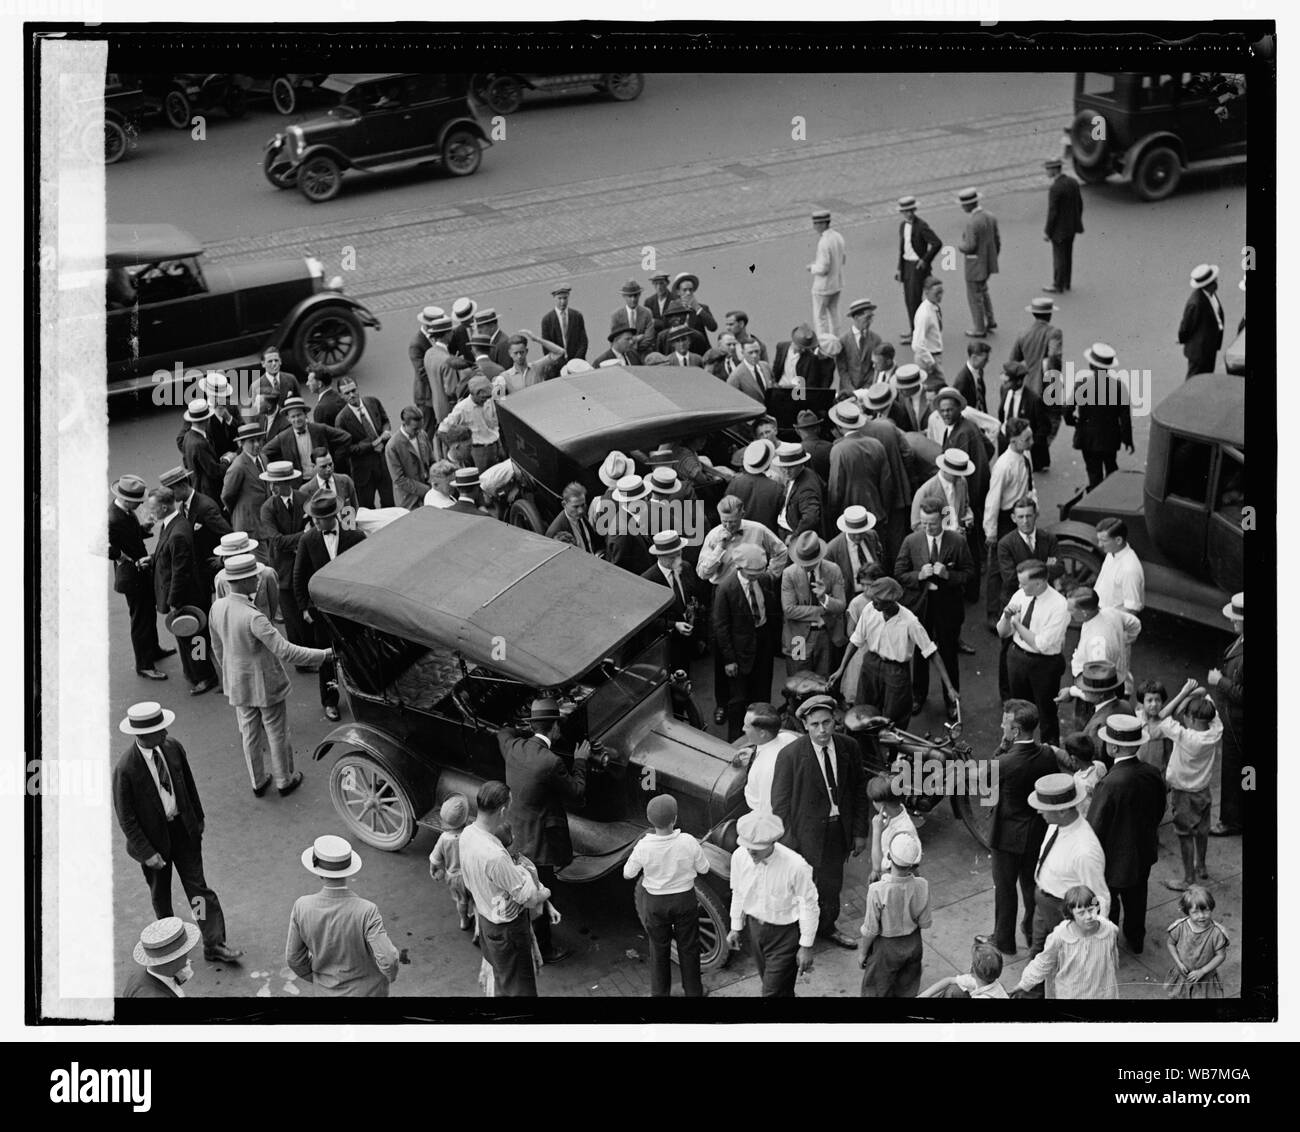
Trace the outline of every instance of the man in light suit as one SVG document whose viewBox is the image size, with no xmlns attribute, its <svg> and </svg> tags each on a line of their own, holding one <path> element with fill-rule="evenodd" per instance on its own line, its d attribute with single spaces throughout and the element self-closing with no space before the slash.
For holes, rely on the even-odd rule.
<svg viewBox="0 0 1300 1132">
<path fill-rule="evenodd" d="M 273 780 L 280 796 L 292 792 L 303 780 L 302 772 L 294 770 L 292 742 L 287 718 L 287 701 L 291 688 L 285 662 L 301 666 L 323 664 L 333 657 L 329 649 L 295 645 L 281 635 L 253 602 L 258 580 L 257 560 L 250 554 L 230 556 L 224 568 L 230 593 L 214 602 L 210 616 L 214 653 L 226 695 L 236 714 L 253 795 L 261 797 Z M 269 749 L 271 773 L 265 773 L 264 757 Z"/>
<path fill-rule="evenodd" d="M 790 542 L 790 564 L 783 572 L 781 586 L 782 608 L 784 620 L 782 644 L 786 655 L 787 676 L 806 669 L 826 677 L 836 665 L 847 639 L 844 623 L 846 605 L 845 580 L 838 566 L 827 558 L 826 546 L 815 532 L 808 530 Z"/>
<path fill-rule="evenodd" d="M 563 345 L 566 362 L 575 359 L 587 360 L 588 340 L 582 313 L 569 307 L 570 285 L 564 284 L 551 289 L 555 304 L 554 309 L 546 312 L 541 321 L 541 339 Z"/>
<path fill-rule="evenodd" d="M 819 901 L 819 934 L 846 948 L 857 947 L 857 940 L 836 928 L 840 910 L 845 857 L 858 856 L 868 847 L 870 820 L 861 753 L 856 742 L 846 735 L 834 733 L 833 698 L 820 695 L 807 699 L 796 712 L 807 733 L 781 750 L 777 756 L 771 789 L 772 811 L 785 824 L 782 842 L 812 865 Z"/>
<path fill-rule="evenodd" d="M 264 432 L 263 426 L 258 421 L 240 426 L 237 436 L 241 450 L 226 470 L 221 492 L 221 504 L 230 515 L 232 529 L 242 530 L 255 538 L 259 538 L 261 508 L 267 496 L 266 483 L 260 477 L 266 466 L 261 454 Z M 266 550 L 259 548 L 259 559 L 266 561 Z"/>
<path fill-rule="evenodd" d="M 862 591 L 862 585 L 858 579 L 858 574 L 865 565 L 876 564 L 886 575 L 893 569 L 894 561 L 886 558 L 879 537 L 874 530 L 878 519 L 864 507 L 851 505 L 836 520 L 837 534 L 827 545 L 826 559 L 838 566 L 844 579 L 846 599 L 850 599 Z"/>
<path fill-rule="evenodd" d="M 765 406 L 767 391 L 772 387 L 772 376 L 770 366 L 760 359 L 761 344 L 754 338 L 742 343 L 743 361 L 734 368 L 727 379 L 727 383 Z"/>
<path fill-rule="evenodd" d="M 433 446 L 422 426 L 423 414 L 418 407 L 409 406 L 402 410 L 399 430 L 388 440 L 385 450 L 385 462 L 394 489 L 397 505 L 412 510 L 423 505 L 424 499 L 429 490 L 429 469 L 435 460 Z"/>
<path fill-rule="evenodd" d="M 346 403 L 333 422 L 336 427 L 348 433 L 354 443 L 347 449 L 360 506 L 374 507 L 377 494 L 381 508 L 394 506 L 391 479 L 388 474 L 384 453 L 385 447 L 392 434 L 389 419 L 383 405 L 377 398 L 361 396 L 354 380 L 346 377 L 338 387 Z"/>
<path fill-rule="evenodd" d="M 965 255 L 965 275 L 968 298 L 974 324 L 966 333 L 968 337 L 983 337 L 997 326 L 988 289 L 988 278 L 999 271 L 998 258 L 1001 248 L 998 222 L 980 206 L 981 195 L 976 188 L 967 188 L 960 192 L 957 199 L 968 216 L 959 250 Z"/>
<path fill-rule="evenodd" d="M 691 341 L 696 337 L 696 332 L 689 325 L 681 324 L 666 332 L 673 351 L 668 354 L 666 364 L 679 367 L 703 368 L 704 361 L 701 355 L 690 350 Z"/>
<path fill-rule="evenodd" d="M 1043 288 L 1044 292 L 1055 293 L 1068 292 L 1071 286 L 1072 266 L 1072 247 L 1076 235 L 1084 231 L 1082 223 L 1083 200 L 1078 182 L 1063 172 L 1063 162 L 1059 157 L 1045 161 L 1045 169 L 1050 185 L 1044 239 L 1051 243 L 1053 256 L 1053 280 L 1051 285 Z"/>
<path fill-rule="evenodd" d="M 850 393 L 862 388 L 874 380 L 873 355 L 881 343 L 880 337 L 869 329 L 877 307 L 871 299 L 858 299 L 849 306 L 848 313 L 852 322 L 851 327 L 839 336 L 842 348 L 835 361 L 839 379 L 839 391 Z"/>
<path fill-rule="evenodd" d="M 650 311 L 638 303 L 643 288 L 634 280 L 629 280 L 621 289 L 623 304 L 611 317 L 611 334 L 616 330 L 626 328 L 632 330 L 634 335 L 631 349 L 639 356 L 643 356 L 655 347 L 654 317 Z"/>
<path fill-rule="evenodd" d="M 818 334 L 836 335 L 839 296 L 843 288 L 843 273 L 846 260 L 845 242 L 841 234 L 831 228 L 831 215 L 828 210 L 820 209 L 812 213 L 813 228 L 818 234 L 818 243 L 814 260 L 808 267 L 812 280 L 813 327 Z"/>
<path fill-rule="evenodd" d="M 1214 372 L 1218 352 L 1222 345 L 1225 321 L 1224 311 L 1217 294 L 1218 265 L 1201 264 L 1193 271 L 1190 282 L 1193 289 L 1186 303 L 1178 331 L 1178 340 L 1188 361 L 1188 378 L 1198 374 Z"/>
</svg>

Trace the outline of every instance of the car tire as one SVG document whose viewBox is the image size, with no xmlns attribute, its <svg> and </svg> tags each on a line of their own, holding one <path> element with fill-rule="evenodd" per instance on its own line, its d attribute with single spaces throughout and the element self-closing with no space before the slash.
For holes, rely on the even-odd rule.
<svg viewBox="0 0 1300 1132">
<path fill-rule="evenodd" d="M 530 499 L 521 497 L 515 500 L 510 504 L 507 514 L 507 523 L 511 526 L 541 534 L 545 534 L 546 526 L 536 506 Z"/>
<path fill-rule="evenodd" d="M 478 170 L 482 159 L 482 150 L 477 137 L 467 130 L 459 129 L 453 131 L 445 138 L 442 149 L 442 164 L 450 175 L 460 177 L 471 175 Z"/>
<path fill-rule="evenodd" d="M 1082 543 L 1071 541 L 1060 541 L 1057 547 L 1057 557 L 1063 568 L 1061 591 L 1067 595 L 1075 589 L 1084 586 L 1093 587 L 1100 572 L 1102 561 L 1099 552 L 1094 548 Z"/>
<path fill-rule="evenodd" d="M 1104 117 L 1093 111 L 1082 110 L 1077 114 L 1070 128 L 1070 139 L 1073 162 L 1076 168 L 1095 169 L 1104 169 L 1108 167 L 1109 142 L 1103 131 L 1103 137 L 1097 138 L 1093 136 L 1095 118 L 1102 117 L 1104 127 L 1108 126 Z"/>
<path fill-rule="evenodd" d="M 612 73 L 605 76 L 603 82 L 597 87 L 614 100 L 622 102 L 636 100 L 644 90 L 644 76 L 640 73 Z"/>
<path fill-rule="evenodd" d="M 329 773 L 328 786 L 331 803 L 350 836 L 372 847 L 389 852 L 399 851 L 413 839 L 418 829 L 421 793 L 413 784 L 367 753 L 356 751 L 343 754 L 334 764 Z"/>
<path fill-rule="evenodd" d="M 164 117 L 170 127 L 179 130 L 189 128 L 192 113 L 192 108 L 188 95 L 182 90 L 174 88 L 167 91 L 163 100 Z"/>
<path fill-rule="evenodd" d="M 244 117 L 247 111 L 247 100 L 245 92 L 241 87 L 231 86 L 222 101 L 223 108 L 228 116 L 233 119 L 238 119 Z"/>
<path fill-rule="evenodd" d="M 987 850 L 991 848 L 992 829 L 995 806 L 986 806 L 965 791 L 960 791 L 953 794 L 950 799 L 954 813 L 962 820 L 968 830 L 981 847 Z"/>
<path fill-rule="evenodd" d="M 297 182 L 298 172 L 288 161 L 281 157 L 279 151 L 268 151 L 264 157 L 263 170 L 266 178 L 276 189 L 284 189 L 293 187 Z"/>
<path fill-rule="evenodd" d="M 1180 182 L 1182 173 L 1182 163 L 1176 151 L 1167 146 L 1153 146 L 1142 153 L 1133 170 L 1132 179 L 1133 189 L 1140 199 L 1150 202 L 1164 200 L 1175 192 Z"/>
<path fill-rule="evenodd" d="M 297 107 L 297 92 L 291 80 L 282 75 L 276 77 L 272 82 L 270 91 L 272 103 L 276 111 L 282 115 L 292 115 Z"/>
<path fill-rule="evenodd" d="M 102 134 L 96 127 L 92 127 L 87 133 L 87 157 L 93 159 L 95 142 L 100 143 L 102 159 L 106 165 L 117 163 L 127 154 L 129 146 L 129 136 L 124 122 L 106 117 Z"/>
<path fill-rule="evenodd" d="M 512 75 L 497 75 L 488 82 L 484 91 L 484 99 L 490 109 L 497 114 L 511 114 L 519 110 L 524 97 L 524 85 Z"/>
<path fill-rule="evenodd" d="M 342 170 L 334 159 L 323 155 L 309 158 L 300 167 L 297 179 L 297 186 L 304 196 L 314 203 L 322 203 L 330 200 L 337 196 L 341 187 Z"/>
<path fill-rule="evenodd" d="M 731 952 L 727 944 L 729 925 L 728 912 L 721 899 L 704 881 L 697 881 L 693 887 L 699 908 L 700 958 L 701 972 L 722 970 L 730 962 Z M 670 956 L 673 963 L 679 963 L 675 939 L 670 946 Z"/>
<path fill-rule="evenodd" d="M 1080 165 L 1076 159 L 1073 164 L 1076 176 L 1083 182 L 1087 184 L 1099 184 L 1105 182 L 1110 175 L 1110 171 L 1106 166 L 1102 165 L 1092 167 Z"/>
<path fill-rule="evenodd" d="M 293 331 L 291 351 L 294 363 L 303 372 L 314 372 L 322 376 L 338 377 L 352 369 L 360 358 L 364 349 L 364 330 L 359 319 L 351 309 L 339 303 L 314 307 L 306 312 Z"/>
</svg>

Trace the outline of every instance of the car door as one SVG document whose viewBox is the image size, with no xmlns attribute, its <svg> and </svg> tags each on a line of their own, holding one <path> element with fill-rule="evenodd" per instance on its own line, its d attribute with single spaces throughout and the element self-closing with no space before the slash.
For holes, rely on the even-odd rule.
<svg viewBox="0 0 1300 1132">
<path fill-rule="evenodd" d="M 1206 555 L 1211 580 L 1223 590 L 1233 594 L 1243 588 L 1243 542 L 1247 521 L 1253 523 L 1253 512 L 1247 505 L 1244 453 L 1232 446 L 1219 446 L 1213 501 L 1206 536 Z"/>
<path fill-rule="evenodd" d="M 448 78 L 446 74 L 419 74 L 407 76 L 404 80 L 404 93 L 408 109 L 405 119 L 405 142 L 410 156 L 437 155 L 442 125 L 448 114 L 448 107 L 451 101 Z"/>
<path fill-rule="evenodd" d="M 138 371 L 147 372 L 158 369 L 173 370 L 176 363 L 188 366 L 227 360 L 230 355 L 226 351 L 231 340 L 238 337 L 235 295 L 225 291 L 212 294 L 196 259 L 162 262 L 157 268 L 167 276 L 179 269 L 184 272 L 184 286 L 164 289 L 142 286 L 137 309 L 138 319 L 136 325 L 139 346 Z"/>
<path fill-rule="evenodd" d="M 350 98 L 349 102 L 358 109 L 362 117 L 355 130 L 347 138 L 348 154 L 356 164 L 363 166 L 383 163 L 400 158 L 407 131 L 409 109 L 405 102 L 401 78 L 396 77 L 371 84 Z"/>
</svg>

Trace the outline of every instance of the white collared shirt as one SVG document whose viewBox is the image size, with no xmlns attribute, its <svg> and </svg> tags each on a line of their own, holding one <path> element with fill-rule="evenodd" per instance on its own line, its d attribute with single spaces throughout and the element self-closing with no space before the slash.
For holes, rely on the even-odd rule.
<svg viewBox="0 0 1300 1132">
<path fill-rule="evenodd" d="M 1061 900 L 1070 888 L 1084 884 L 1097 896 L 1100 906 L 1100 917 L 1107 918 L 1111 896 L 1105 880 L 1105 853 L 1088 820 L 1080 816 L 1067 826 L 1049 826 L 1040 851 L 1040 861 L 1035 870 L 1035 883 L 1051 896 Z"/>
<path fill-rule="evenodd" d="M 1081 674 L 1084 663 L 1105 660 L 1114 663 L 1119 680 L 1126 681 L 1129 675 L 1130 647 L 1141 632 L 1141 620 L 1125 610 L 1117 608 L 1105 608 L 1080 626 L 1080 640 L 1073 654 L 1071 667 L 1074 677 Z"/>
<path fill-rule="evenodd" d="M 311 468 L 314 462 L 311 456 L 311 452 L 314 446 L 308 428 L 304 427 L 302 433 L 294 433 L 294 438 L 301 461 L 300 470 L 305 471 Z"/>
<path fill-rule="evenodd" d="M 885 660 L 901 663 L 910 662 L 914 648 L 919 650 L 927 660 L 936 650 L 936 646 L 915 614 L 901 604 L 895 615 L 887 620 L 872 601 L 867 601 L 850 638 L 851 647 L 861 647 Z"/>
<path fill-rule="evenodd" d="M 985 505 L 983 524 L 986 538 L 991 541 L 996 538 L 999 513 L 1013 509 L 1016 502 L 1026 496 L 1035 498 L 1032 488 L 1032 477 L 1027 455 L 1009 447 L 993 463 Z"/>
<path fill-rule="evenodd" d="M 1121 607 L 1133 613 L 1141 612 L 1145 603 L 1145 578 L 1142 563 L 1131 546 L 1127 545 L 1118 552 L 1107 554 L 1101 568 L 1095 586 L 1101 607 Z"/>
<path fill-rule="evenodd" d="M 639 873 L 644 872 L 643 884 L 646 893 L 653 895 L 672 895 L 693 891 L 696 876 L 709 872 L 709 865 L 698 840 L 690 834 L 675 829 L 664 835 L 651 830 L 637 843 L 624 866 L 623 875 L 626 879 L 632 879 Z"/>
<path fill-rule="evenodd" d="M 158 771 L 153 759 L 154 749 L 146 748 L 137 743 L 137 747 L 153 781 L 163 807 L 165 816 L 168 821 L 175 819 L 179 813 L 175 792 L 175 783 L 173 782 L 170 790 L 165 790 L 162 785 Z M 166 765 L 166 761 L 160 747 L 156 749 Z M 168 772 L 170 778 L 171 771 L 169 767 Z"/>
<path fill-rule="evenodd" d="M 521 914 L 527 915 L 525 905 L 536 900 L 540 892 L 526 869 L 515 864 L 498 839 L 475 823 L 471 823 L 462 831 L 459 841 L 463 880 L 474 901 L 477 913 L 485 919 L 500 924 L 512 922 Z"/>
<path fill-rule="evenodd" d="M 903 260 L 909 262 L 919 262 L 919 257 L 915 251 L 912 242 L 913 228 L 914 222 L 910 220 L 904 220 L 902 234 Z"/>
<path fill-rule="evenodd" d="M 1068 603 L 1065 597 L 1050 586 L 1035 598 L 1031 598 L 1022 588 L 1018 589 L 1009 603 L 1012 610 L 1012 620 L 1017 624 L 1022 623 L 1023 615 L 1032 600 L 1034 604 L 1030 623 L 1027 627 L 1035 636 L 1036 648 L 1030 650 L 1014 633 L 1010 639 L 1024 651 L 1049 656 L 1060 655 L 1069 623 Z"/>
<path fill-rule="evenodd" d="M 798 733 L 782 730 L 772 739 L 765 743 L 757 745 L 749 769 L 744 792 L 747 805 L 751 811 L 771 813 L 771 790 L 776 760 L 780 750 L 800 737 Z"/>
<path fill-rule="evenodd" d="M 170 513 L 159 521 L 159 533 L 167 527 L 173 519 L 177 517 L 181 512 L 181 507 L 179 504 Z"/>
<path fill-rule="evenodd" d="M 788 562 L 788 552 L 781 540 L 759 521 L 742 518 L 740 531 L 733 537 L 722 524 L 714 526 L 705 537 L 696 567 L 697 576 L 719 587 L 737 571 L 731 552 L 743 543 L 759 546 L 768 556 L 767 573 L 779 578 Z"/>
<path fill-rule="evenodd" d="M 738 931 L 744 929 L 746 916 L 752 916 L 763 923 L 778 926 L 798 922 L 800 947 L 812 947 L 816 937 L 819 905 L 812 867 L 796 852 L 779 843 L 774 845 L 771 855 L 761 862 L 755 862 L 747 849 L 740 847 L 732 854 L 730 919 L 732 929 Z"/>
<path fill-rule="evenodd" d="M 940 307 L 924 298 L 916 310 L 911 344 L 915 361 L 925 369 L 943 354 L 943 343 Z"/>
<path fill-rule="evenodd" d="M 339 545 L 339 529 L 337 526 L 331 531 L 322 532 L 323 540 L 331 561 L 337 557 Z"/>
</svg>

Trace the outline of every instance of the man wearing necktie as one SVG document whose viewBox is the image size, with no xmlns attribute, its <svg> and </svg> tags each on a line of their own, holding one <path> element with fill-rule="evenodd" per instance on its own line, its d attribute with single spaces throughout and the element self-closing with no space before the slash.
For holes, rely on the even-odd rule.
<svg viewBox="0 0 1300 1132">
<path fill-rule="evenodd" d="M 1055 745 L 1060 739 L 1057 698 L 1065 665 L 1062 649 L 1065 633 L 1070 621 L 1067 599 L 1049 586 L 1047 566 L 1037 559 L 1027 559 L 1016 569 L 1020 587 L 1007 604 L 997 624 L 998 635 L 1010 643 L 1007 658 L 1008 688 L 1011 696 L 1033 702 L 1039 710 L 1041 741 Z"/>
<path fill-rule="evenodd" d="M 1187 378 L 1214 371 L 1218 352 L 1222 345 L 1225 319 L 1223 309 L 1217 295 L 1217 281 L 1220 268 L 1216 265 L 1200 264 L 1192 273 L 1190 283 L 1193 289 L 1185 305 L 1178 332 L 1178 338 L 1188 362 Z"/>
<path fill-rule="evenodd" d="M 780 751 L 774 768 L 771 797 L 772 811 L 783 823 L 785 831 L 780 842 L 799 854 L 813 867 L 819 902 L 819 934 L 846 948 L 855 948 L 858 940 L 837 928 L 841 905 L 841 889 L 846 855 L 859 856 L 868 845 L 869 823 L 865 776 L 857 743 L 843 734 L 835 734 L 834 699 L 820 694 L 805 701 L 796 712 L 807 733 Z"/>
<path fill-rule="evenodd" d="M 586 489 L 581 483 L 572 482 L 563 489 L 561 513 L 551 522 L 546 532 L 547 537 L 554 538 L 562 532 L 570 532 L 576 546 L 587 553 L 596 554 L 603 552 L 604 540 L 597 532 L 588 517 L 588 507 Z"/>
<path fill-rule="evenodd" d="M 361 396 L 354 380 L 346 378 L 339 383 L 339 391 L 346 403 L 333 422 L 335 427 L 349 434 L 353 442 L 346 450 L 360 506 L 375 507 L 377 495 L 380 506 L 389 507 L 394 505 L 392 482 L 385 459 L 385 448 L 392 434 L 389 418 L 383 405 L 377 398 Z"/>
<path fill-rule="evenodd" d="M 1012 519 L 1015 529 L 998 540 L 995 554 L 1000 580 L 998 595 L 998 605 L 987 610 L 987 627 L 995 634 L 1002 609 L 1006 607 L 1019 587 L 1018 570 L 1020 564 L 1030 559 L 1036 559 L 1047 564 L 1049 580 L 1063 571 L 1057 560 L 1057 541 L 1055 535 L 1037 527 L 1038 511 L 1037 502 L 1027 497 L 1017 501 L 1012 511 Z M 1007 652 L 1011 644 L 1011 637 L 1002 640 L 999 674 L 1000 699 L 1010 699 L 1009 683 L 1006 671 Z"/>
<path fill-rule="evenodd" d="M 551 293 L 554 299 L 554 308 L 542 317 L 540 338 L 562 345 L 564 349 L 566 362 L 576 359 L 586 360 L 589 345 L 582 313 L 569 306 L 570 286 L 565 283 L 552 289 Z"/>
<path fill-rule="evenodd" d="M 641 575 L 646 579 L 669 589 L 673 596 L 673 603 L 664 613 L 669 635 L 669 664 L 671 670 L 682 669 L 689 674 L 691 662 L 696 657 L 696 645 L 703 627 L 697 612 L 705 606 L 703 584 L 692 570 L 684 568 L 683 554 L 687 544 L 676 530 L 666 530 L 654 534 L 650 552 L 657 561 Z"/>
<path fill-rule="evenodd" d="M 716 588 L 712 612 L 715 646 L 719 651 L 726 679 L 728 738 L 732 741 L 741 734 L 746 706 L 751 703 L 771 701 L 774 659 L 781 631 L 781 603 L 776 581 L 768 572 L 767 554 L 760 546 L 742 542 L 731 551 L 737 567 L 735 572 Z"/>
<path fill-rule="evenodd" d="M 167 728 L 175 721 L 175 713 L 152 701 L 132 705 L 118 728 L 134 740 L 112 768 L 112 793 L 115 816 L 126 839 L 129 856 L 141 863 L 156 916 L 161 920 L 173 915 L 171 886 L 173 867 L 178 874 L 204 941 L 204 958 L 210 961 L 235 963 L 244 952 L 227 945 L 224 916 L 219 899 L 204 879 L 201 843 L 204 826 L 204 813 L 183 745 L 168 736 Z"/>
<path fill-rule="evenodd" d="M 993 464 L 982 520 L 986 547 L 995 548 L 999 540 L 1016 529 L 1012 518 L 1013 508 L 1024 498 L 1035 498 L 1034 479 L 1028 451 L 1032 443 L 1032 434 L 1028 422 L 1021 419 L 1011 419 L 1006 426 L 1009 445 Z M 987 617 L 996 618 L 1001 607 L 999 603 L 1001 579 L 996 553 L 989 553 L 985 587 Z"/>
</svg>

